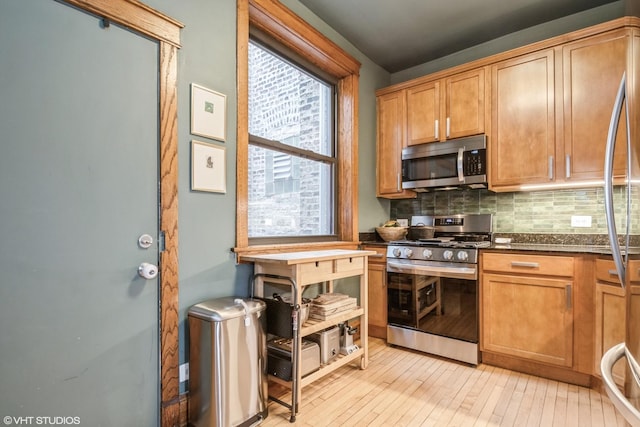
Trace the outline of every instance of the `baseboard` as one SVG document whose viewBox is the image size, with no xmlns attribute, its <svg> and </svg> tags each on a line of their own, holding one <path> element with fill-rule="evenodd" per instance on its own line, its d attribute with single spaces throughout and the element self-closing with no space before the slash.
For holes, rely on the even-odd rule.
<svg viewBox="0 0 640 427">
<path fill-rule="evenodd" d="M 482 352 L 482 363 L 489 365 L 500 367 L 540 377 L 591 388 L 594 384 L 592 376 L 588 374 L 577 372 L 567 368 L 557 367 L 504 355 L 488 352 Z"/>
</svg>

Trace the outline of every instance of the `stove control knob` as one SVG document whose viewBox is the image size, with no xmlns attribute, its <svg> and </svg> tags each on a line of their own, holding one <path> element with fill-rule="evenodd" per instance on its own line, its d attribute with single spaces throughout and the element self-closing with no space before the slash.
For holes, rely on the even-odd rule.
<svg viewBox="0 0 640 427">
<path fill-rule="evenodd" d="M 464 251 L 459 251 L 457 254 L 457 256 L 458 260 L 463 261 L 467 261 L 469 256 L 468 257 L 468 253 Z"/>
<path fill-rule="evenodd" d="M 447 250 L 443 252 L 443 258 L 446 260 L 452 260 L 453 256 L 453 252 L 451 250 Z"/>
<path fill-rule="evenodd" d="M 402 253 L 400 248 L 394 248 L 393 251 L 393 255 L 397 258 L 401 256 L 401 252 Z"/>
<path fill-rule="evenodd" d="M 405 253 L 406 258 L 411 258 L 413 254 L 413 250 L 411 249 L 407 249 L 406 248 Z"/>
<path fill-rule="evenodd" d="M 433 255 L 433 253 L 431 249 L 425 249 L 423 252 L 423 257 L 426 259 L 431 259 Z"/>
</svg>

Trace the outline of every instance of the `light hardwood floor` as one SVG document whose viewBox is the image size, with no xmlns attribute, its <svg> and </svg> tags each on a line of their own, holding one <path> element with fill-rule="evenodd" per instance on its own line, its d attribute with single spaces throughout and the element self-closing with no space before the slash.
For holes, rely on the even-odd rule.
<svg viewBox="0 0 640 427">
<path fill-rule="evenodd" d="M 614 409 L 607 396 L 590 389 L 536 377 L 482 364 L 474 367 L 387 345 L 383 340 L 372 338 L 370 342 L 369 367 L 362 371 L 354 365 L 346 366 L 302 389 L 302 401 L 295 425 L 289 422 L 290 410 L 274 402 L 269 402 L 269 415 L 262 426 L 506 426 L 627 426 L 624 420 Z M 290 402 L 290 392 L 275 385 L 269 392 Z"/>
</svg>

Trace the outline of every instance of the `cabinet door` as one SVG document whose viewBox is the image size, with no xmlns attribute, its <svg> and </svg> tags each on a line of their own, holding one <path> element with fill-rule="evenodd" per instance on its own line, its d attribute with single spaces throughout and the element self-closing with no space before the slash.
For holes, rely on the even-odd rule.
<svg viewBox="0 0 640 427">
<path fill-rule="evenodd" d="M 485 74 L 484 69 L 479 69 L 456 75 L 445 79 L 445 137 L 449 139 L 479 134 L 485 132 Z"/>
<path fill-rule="evenodd" d="M 401 187 L 401 152 L 405 145 L 406 139 L 406 91 L 400 91 L 378 96 L 377 101 L 377 196 L 389 198 L 404 198 L 415 197 L 415 192 L 403 191 Z"/>
<path fill-rule="evenodd" d="M 610 118 L 621 78 L 627 67 L 627 61 L 630 44 L 630 33 L 624 29 L 567 44 L 563 48 L 563 64 L 564 116 L 563 120 L 564 138 L 564 178 L 571 181 L 603 179 L 605 150 Z M 623 113 L 618 129 L 614 168 L 614 176 L 623 177 L 625 173 L 626 120 Z"/>
<path fill-rule="evenodd" d="M 524 184 L 537 184 L 553 181 L 555 177 L 553 172 L 555 143 L 554 82 L 554 50 L 546 50 L 492 65 L 492 127 L 490 139 L 491 155 L 490 185 L 494 190 L 501 191 L 515 190 Z"/>
<path fill-rule="evenodd" d="M 482 348 L 484 350 L 565 367 L 571 367 L 573 359 L 573 308 L 571 287 L 573 282 L 566 280 L 491 274 L 485 274 L 482 281 L 483 311 L 483 327 Z"/>
<path fill-rule="evenodd" d="M 380 338 L 386 339 L 387 317 L 387 298 L 386 275 L 386 266 L 382 263 L 370 262 L 368 273 L 368 313 L 369 335 Z"/>
<path fill-rule="evenodd" d="M 596 286 L 595 319 L 595 363 L 594 370 L 596 374 L 601 375 L 600 366 L 600 361 L 604 353 L 613 346 L 625 341 L 625 330 L 626 318 L 624 290 L 618 285 L 609 284 L 598 282 Z M 623 360 L 614 366 L 613 375 L 617 384 L 624 385 L 625 366 Z"/>
<path fill-rule="evenodd" d="M 440 82 L 436 81 L 423 84 L 407 89 L 407 145 L 414 145 L 424 143 L 439 141 L 441 133 L 440 112 Z"/>
</svg>

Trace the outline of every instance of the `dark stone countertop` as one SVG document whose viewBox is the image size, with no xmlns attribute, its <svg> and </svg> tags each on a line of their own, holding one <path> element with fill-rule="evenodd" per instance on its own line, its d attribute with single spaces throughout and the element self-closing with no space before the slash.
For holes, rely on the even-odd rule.
<svg viewBox="0 0 640 427">
<path fill-rule="evenodd" d="M 609 244 L 607 235 L 581 234 L 544 234 L 522 233 L 494 233 L 493 238 L 507 238 L 511 239 L 511 243 L 507 244 L 499 243 L 493 243 L 489 248 L 483 248 L 483 250 L 502 250 L 525 251 L 552 253 L 580 253 L 602 255 L 611 255 L 611 248 Z M 387 242 L 380 240 L 375 233 L 360 233 L 361 245 L 386 246 Z M 640 254 L 640 236 L 631 236 L 629 253 L 635 255 Z M 623 241 L 619 243 L 624 247 Z"/>
</svg>

